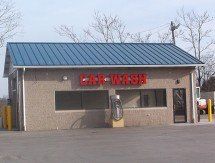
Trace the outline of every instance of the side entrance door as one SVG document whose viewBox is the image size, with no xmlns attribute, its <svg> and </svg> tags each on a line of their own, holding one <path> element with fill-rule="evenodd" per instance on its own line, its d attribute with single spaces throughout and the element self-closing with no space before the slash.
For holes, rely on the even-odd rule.
<svg viewBox="0 0 215 163">
<path fill-rule="evenodd" d="M 173 109 L 174 123 L 183 123 L 187 122 L 186 107 L 186 89 L 180 88 L 178 89 L 173 89 Z"/>
</svg>

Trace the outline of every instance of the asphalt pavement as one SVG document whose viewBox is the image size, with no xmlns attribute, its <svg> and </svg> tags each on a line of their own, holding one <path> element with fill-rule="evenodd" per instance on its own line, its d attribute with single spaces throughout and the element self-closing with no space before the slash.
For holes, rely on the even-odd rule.
<svg viewBox="0 0 215 163">
<path fill-rule="evenodd" d="M 82 129 L 53 131 L 31 132 L 14 132 L 0 131 L 0 163 L 58 163 L 108 163 L 112 162 L 117 163 L 203 163 L 215 163 L 215 124 L 194 125 L 180 124 L 178 125 L 164 126 L 153 126 L 111 129 L 111 128 Z"/>
</svg>

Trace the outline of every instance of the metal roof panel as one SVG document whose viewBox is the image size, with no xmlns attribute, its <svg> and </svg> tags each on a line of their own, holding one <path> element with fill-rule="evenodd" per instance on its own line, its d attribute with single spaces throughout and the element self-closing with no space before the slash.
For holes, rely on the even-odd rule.
<svg viewBox="0 0 215 163">
<path fill-rule="evenodd" d="M 132 65 L 148 66 L 171 65 L 185 65 L 202 65 L 203 63 L 193 56 L 176 46 L 172 44 L 168 43 L 59 43 L 25 42 L 15 42 L 13 43 L 8 43 L 7 48 L 8 52 L 12 59 L 12 64 L 17 67 L 53 67 L 66 66 L 70 67 L 81 66 L 113 66 L 113 67 L 117 65 L 121 66 Z"/>
</svg>

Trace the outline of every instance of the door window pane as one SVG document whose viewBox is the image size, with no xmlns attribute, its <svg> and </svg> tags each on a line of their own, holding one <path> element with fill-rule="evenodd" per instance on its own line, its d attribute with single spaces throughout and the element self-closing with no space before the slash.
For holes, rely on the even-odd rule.
<svg viewBox="0 0 215 163">
<path fill-rule="evenodd" d="M 186 122 L 186 93 L 185 89 L 174 89 L 173 94 L 174 99 L 173 97 L 174 111 L 174 122 L 178 123 L 181 122 Z"/>
</svg>

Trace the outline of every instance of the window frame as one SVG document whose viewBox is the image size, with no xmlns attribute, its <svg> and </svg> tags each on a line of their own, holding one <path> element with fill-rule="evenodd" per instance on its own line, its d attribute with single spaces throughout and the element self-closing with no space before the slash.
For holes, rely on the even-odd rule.
<svg viewBox="0 0 215 163">
<path fill-rule="evenodd" d="M 75 90 L 69 91 L 71 90 L 67 91 L 69 90 L 58 90 L 54 91 L 54 100 L 55 112 L 60 112 L 64 111 L 67 112 L 71 111 L 69 112 L 78 111 L 78 112 L 81 111 L 79 112 L 83 111 L 87 111 L 98 110 L 96 111 L 107 109 L 110 107 L 109 91 L 107 90 Z M 81 94 L 81 108 L 79 109 L 57 109 L 56 104 L 56 92 L 80 92 Z M 107 100 L 106 98 L 107 102 L 107 108 L 97 109 L 99 108 L 95 109 L 87 109 L 83 108 L 83 92 L 92 92 L 94 91 L 103 91 L 107 93 Z"/>
</svg>

